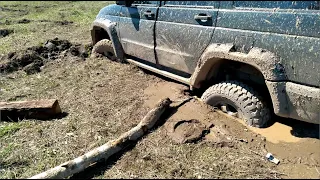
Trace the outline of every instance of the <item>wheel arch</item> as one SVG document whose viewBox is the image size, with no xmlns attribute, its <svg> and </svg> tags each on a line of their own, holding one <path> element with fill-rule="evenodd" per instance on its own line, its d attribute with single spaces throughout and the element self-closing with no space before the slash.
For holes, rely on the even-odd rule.
<svg viewBox="0 0 320 180">
<path fill-rule="evenodd" d="M 204 52 L 198 62 L 194 72 L 190 79 L 190 86 L 194 88 L 200 88 L 202 82 L 206 79 L 208 74 L 213 68 L 217 68 L 222 63 L 227 61 L 232 62 L 237 62 L 245 64 L 258 71 L 263 75 L 264 80 L 279 81 L 283 81 L 287 80 L 284 67 L 281 63 L 280 58 L 273 53 L 269 51 L 260 48 L 254 47 L 247 53 L 236 52 L 233 43 L 223 44 L 217 44 L 211 44 Z"/>
<path fill-rule="evenodd" d="M 124 59 L 124 51 L 121 44 L 120 39 L 116 30 L 117 24 L 116 22 L 113 22 L 107 19 L 96 19 L 93 23 L 91 29 L 91 36 L 93 45 L 94 45 L 100 40 L 102 40 L 102 38 L 106 38 L 112 41 L 114 51 L 118 59 L 119 58 L 122 62 Z"/>
<path fill-rule="evenodd" d="M 250 71 L 254 72 L 255 76 L 259 78 L 263 86 L 258 88 L 263 90 L 267 96 L 268 96 L 266 100 L 269 101 L 270 108 L 277 114 L 279 113 L 279 109 L 283 109 L 286 105 L 287 101 L 281 100 L 283 107 L 279 108 L 279 103 L 281 99 L 274 97 L 274 92 L 270 91 L 270 87 L 268 87 L 266 82 L 282 81 L 286 81 L 287 79 L 283 65 L 281 63 L 281 59 L 271 52 L 260 48 L 254 47 L 247 53 L 236 52 L 234 46 L 231 42 L 230 44 L 211 44 L 204 52 L 198 62 L 194 72 L 190 79 L 190 88 L 201 88 L 205 86 L 207 78 L 216 78 L 219 71 L 223 70 L 223 64 L 227 65 L 229 64 L 241 64 L 250 69 Z"/>
</svg>

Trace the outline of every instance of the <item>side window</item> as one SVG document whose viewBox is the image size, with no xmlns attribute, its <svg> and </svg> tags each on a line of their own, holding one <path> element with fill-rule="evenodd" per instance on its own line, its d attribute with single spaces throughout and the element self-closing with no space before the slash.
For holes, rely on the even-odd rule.
<svg viewBox="0 0 320 180">
<path fill-rule="evenodd" d="M 184 6 L 217 6 L 218 2 L 216 1 L 165 1 L 165 5 L 169 5 Z"/>
<path fill-rule="evenodd" d="M 159 4 L 159 1 L 134 1 L 133 4 L 151 4 L 155 5 Z"/>
<path fill-rule="evenodd" d="M 296 9 L 315 10 L 319 10 L 320 1 L 234 1 L 234 7 L 247 8 L 270 8 L 289 9 Z"/>
</svg>

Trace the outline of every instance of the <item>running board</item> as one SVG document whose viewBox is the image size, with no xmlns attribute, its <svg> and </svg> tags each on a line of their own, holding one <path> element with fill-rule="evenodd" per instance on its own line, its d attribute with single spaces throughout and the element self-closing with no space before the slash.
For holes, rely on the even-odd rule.
<svg viewBox="0 0 320 180">
<path fill-rule="evenodd" d="M 155 68 L 151 66 L 149 66 L 145 64 L 138 62 L 132 59 L 127 59 L 129 58 L 125 59 L 130 63 L 140 67 L 148 70 L 153 72 L 164 76 L 175 80 L 185 84 L 189 85 L 190 79 L 191 78 L 185 78 L 169 72 Z"/>
</svg>

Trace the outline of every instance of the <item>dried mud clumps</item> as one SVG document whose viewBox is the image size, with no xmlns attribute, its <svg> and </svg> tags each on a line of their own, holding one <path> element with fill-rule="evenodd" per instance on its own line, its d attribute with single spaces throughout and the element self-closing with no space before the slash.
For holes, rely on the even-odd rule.
<svg viewBox="0 0 320 180">
<path fill-rule="evenodd" d="M 6 63 L 0 63 L 0 73 L 8 73 L 22 69 L 28 74 L 33 74 L 41 71 L 40 67 L 44 65 L 45 62 L 49 61 L 54 60 L 62 56 L 66 56 L 68 53 L 74 56 L 80 57 L 84 59 L 88 57 L 93 45 L 89 45 L 73 44 L 66 40 L 60 40 L 56 37 L 55 39 L 46 41 L 43 45 L 30 47 L 25 50 L 16 52 L 9 52 L 4 62 Z"/>
<path fill-rule="evenodd" d="M 31 20 L 27 19 L 22 19 L 17 22 L 20 24 L 26 24 L 31 22 Z"/>
<path fill-rule="evenodd" d="M 13 31 L 12 29 L 11 29 L 0 29 L 0 38 L 5 37 L 14 32 Z"/>
<path fill-rule="evenodd" d="M 63 20 L 65 21 L 56 21 L 54 22 L 58 25 L 66 25 L 73 24 L 73 21 L 69 21 Z"/>
</svg>

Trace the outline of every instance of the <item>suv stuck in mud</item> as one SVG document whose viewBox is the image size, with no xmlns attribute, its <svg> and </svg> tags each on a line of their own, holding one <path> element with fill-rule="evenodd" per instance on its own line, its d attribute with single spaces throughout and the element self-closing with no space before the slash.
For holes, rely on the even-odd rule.
<svg viewBox="0 0 320 180">
<path fill-rule="evenodd" d="M 258 127 L 265 127 L 273 112 L 279 116 L 314 123 L 320 123 L 320 20 L 319 1 L 117 1 L 117 3 L 102 8 L 93 23 L 91 31 L 92 39 L 94 45 L 93 52 L 103 54 L 112 60 L 132 63 L 146 69 L 189 85 L 191 90 L 204 89 L 201 99 L 212 106 L 218 107 L 226 113 L 233 114 L 246 121 L 248 125 Z"/>
</svg>

